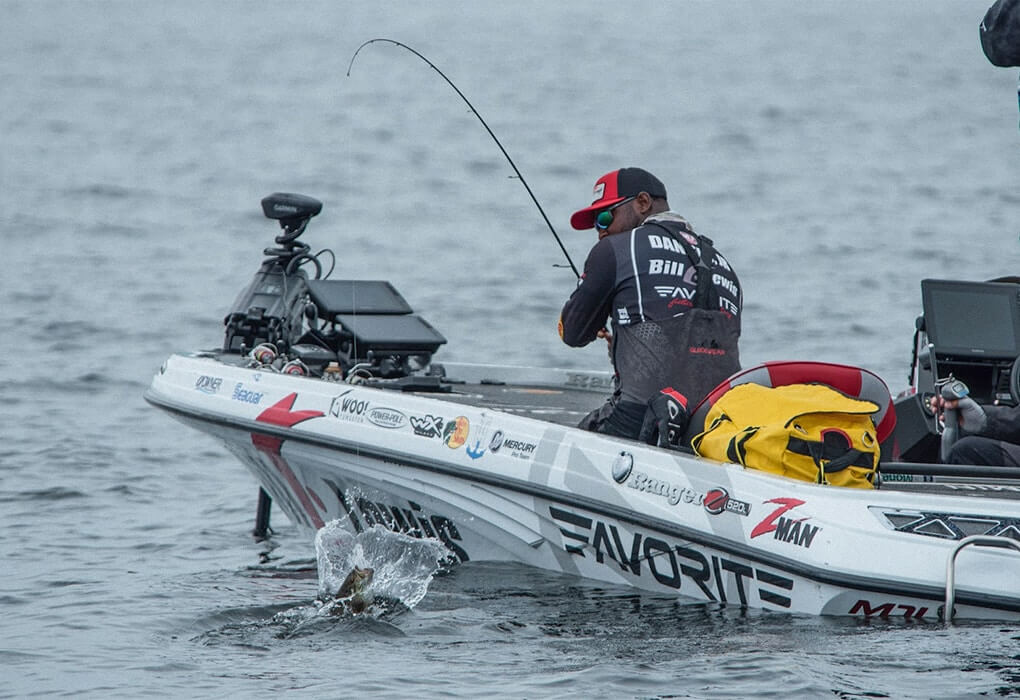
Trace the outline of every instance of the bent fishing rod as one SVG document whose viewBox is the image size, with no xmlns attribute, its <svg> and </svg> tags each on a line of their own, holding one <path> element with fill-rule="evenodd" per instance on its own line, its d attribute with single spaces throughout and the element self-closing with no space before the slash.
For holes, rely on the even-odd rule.
<svg viewBox="0 0 1020 700">
<path fill-rule="evenodd" d="M 571 269 L 579 279 L 580 275 L 564 245 L 530 187 L 514 162 L 492 130 L 472 104 L 455 84 L 435 65 L 423 55 L 413 48 L 398 41 L 386 38 L 374 38 L 361 44 L 352 56 L 346 75 L 349 77 L 355 60 L 362 49 L 371 44 L 378 42 L 389 43 L 407 50 L 419 58 L 440 75 L 466 104 L 481 123 L 502 153 L 531 198 L 567 260 Z"/>
</svg>

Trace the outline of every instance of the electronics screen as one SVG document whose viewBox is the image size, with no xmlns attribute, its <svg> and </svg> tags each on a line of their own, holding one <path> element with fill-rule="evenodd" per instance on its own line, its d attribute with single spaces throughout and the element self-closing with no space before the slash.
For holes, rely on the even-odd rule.
<svg viewBox="0 0 1020 700">
<path fill-rule="evenodd" d="M 427 322 L 418 315 L 360 314 L 358 315 L 338 315 L 337 319 L 344 328 L 353 335 L 356 356 L 363 358 L 368 351 L 380 352 L 433 353 L 442 345 L 446 343 L 446 339 Z"/>
<path fill-rule="evenodd" d="M 1020 285 L 1005 283 L 971 282 L 926 279 L 921 282 L 925 325 L 929 340 L 934 346 L 936 354 L 978 358 L 1014 358 L 1020 355 L 1020 302 L 1018 296 Z"/>
<path fill-rule="evenodd" d="M 341 314 L 410 314 L 412 310 L 408 303 L 390 283 L 385 281 L 359 280 L 308 280 L 308 285 L 310 296 L 321 312 L 330 316 Z"/>
</svg>

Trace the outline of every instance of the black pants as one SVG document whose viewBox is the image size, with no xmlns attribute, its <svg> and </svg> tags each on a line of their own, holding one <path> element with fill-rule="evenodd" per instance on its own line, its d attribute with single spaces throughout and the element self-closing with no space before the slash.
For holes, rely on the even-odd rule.
<svg viewBox="0 0 1020 700">
<path fill-rule="evenodd" d="M 585 416 L 578 425 L 579 428 L 608 435 L 637 439 L 640 433 L 645 414 L 648 408 L 646 404 L 620 400 L 615 400 L 611 398 L 604 405 Z"/>
<path fill-rule="evenodd" d="M 950 464 L 1020 467 L 1020 445 L 990 438 L 978 436 L 967 436 L 954 443 L 950 451 L 949 460 Z"/>
</svg>

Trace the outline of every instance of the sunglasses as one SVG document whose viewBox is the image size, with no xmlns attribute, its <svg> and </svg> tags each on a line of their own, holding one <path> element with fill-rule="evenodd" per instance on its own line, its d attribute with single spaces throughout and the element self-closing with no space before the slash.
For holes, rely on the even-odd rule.
<svg viewBox="0 0 1020 700">
<path fill-rule="evenodd" d="M 637 198 L 635 196 L 631 196 L 600 212 L 595 218 L 595 228 L 598 230 L 606 230 L 611 224 L 614 218 L 613 211 L 617 208 Z"/>
</svg>

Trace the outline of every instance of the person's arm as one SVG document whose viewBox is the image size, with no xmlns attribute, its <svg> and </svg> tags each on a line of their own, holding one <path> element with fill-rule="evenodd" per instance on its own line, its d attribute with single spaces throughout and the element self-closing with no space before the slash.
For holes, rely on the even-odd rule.
<svg viewBox="0 0 1020 700">
<path fill-rule="evenodd" d="M 584 272 L 576 288 L 562 309 L 559 326 L 560 335 L 564 342 L 573 347 L 581 347 L 593 341 L 604 328 L 611 311 L 612 296 L 615 284 L 616 268 L 616 260 L 613 248 L 608 239 L 604 239 L 591 250 L 585 263 Z"/>
<path fill-rule="evenodd" d="M 989 405 L 981 406 L 969 398 L 958 400 L 947 400 L 936 394 L 930 401 L 931 409 L 939 413 L 947 409 L 954 409 L 958 411 L 959 426 L 971 434 L 1014 443 L 1020 444 L 1020 406 L 1016 407 Z"/>
<path fill-rule="evenodd" d="M 980 434 L 988 437 L 1013 443 L 1020 444 L 1020 407 L 996 406 L 992 405 L 983 407 L 987 417 L 987 421 Z"/>
</svg>

